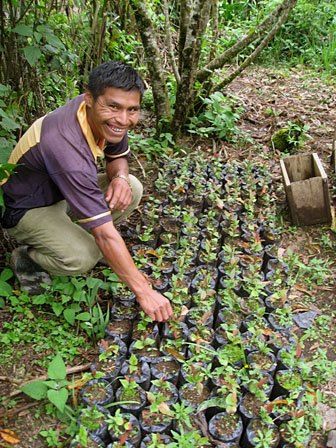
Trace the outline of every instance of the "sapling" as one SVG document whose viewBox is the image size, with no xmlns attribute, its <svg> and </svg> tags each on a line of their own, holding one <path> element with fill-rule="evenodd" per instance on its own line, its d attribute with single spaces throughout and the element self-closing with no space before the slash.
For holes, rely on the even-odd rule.
<svg viewBox="0 0 336 448">
<path fill-rule="evenodd" d="M 174 441 L 168 444 L 166 448 L 191 448 L 200 447 L 204 445 L 210 446 L 208 439 L 202 436 L 196 431 L 192 431 L 184 432 L 182 427 L 180 433 L 171 430 L 172 436 L 173 434 Z"/>
<path fill-rule="evenodd" d="M 90 431 L 95 431 L 101 427 L 105 420 L 106 415 L 98 409 L 96 405 L 92 405 L 91 407 L 84 408 L 82 412 L 82 414 L 80 418 L 81 424 L 85 426 Z"/>
<path fill-rule="evenodd" d="M 66 368 L 63 359 L 58 354 L 49 365 L 48 370 L 48 381 L 42 381 L 38 380 L 29 383 L 21 388 L 22 391 L 34 399 L 39 400 L 47 398 L 58 410 L 63 416 L 72 416 L 73 412 L 71 407 L 66 404 L 69 394 L 67 386 L 71 384 L 70 382 L 66 380 Z"/>
<path fill-rule="evenodd" d="M 137 371 L 139 366 L 138 359 L 135 354 L 131 354 L 130 359 L 129 357 L 129 362 L 128 369 L 131 374 Z"/>
<path fill-rule="evenodd" d="M 195 411 L 192 407 L 188 406 L 187 407 L 183 401 L 181 402 L 183 403 L 176 403 L 172 404 L 172 406 L 174 414 L 174 418 L 179 426 L 185 426 L 189 428 L 193 428 L 189 416 L 195 412 Z"/>
<path fill-rule="evenodd" d="M 272 447 L 277 440 L 278 436 L 279 437 L 274 428 L 265 428 L 262 430 L 258 429 L 257 431 L 257 435 L 253 438 L 254 447 L 257 448 L 268 448 Z"/>
<path fill-rule="evenodd" d="M 134 402 L 132 403 L 136 404 L 141 402 L 139 396 L 141 388 L 135 380 L 135 379 L 130 378 L 126 377 L 124 379 L 120 379 L 121 387 L 122 387 L 122 391 L 120 395 L 120 399 L 123 401 L 127 401 L 130 403 Z"/>
<path fill-rule="evenodd" d="M 115 437 L 119 437 L 127 434 L 130 438 L 137 433 L 137 428 L 133 426 L 132 422 L 129 419 L 127 414 L 123 415 L 120 409 L 118 408 L 113 416 L 112 415 L 107 418 L 106 421 L 108 424 L 108 429 L 113 433 Z"/>
</svg>

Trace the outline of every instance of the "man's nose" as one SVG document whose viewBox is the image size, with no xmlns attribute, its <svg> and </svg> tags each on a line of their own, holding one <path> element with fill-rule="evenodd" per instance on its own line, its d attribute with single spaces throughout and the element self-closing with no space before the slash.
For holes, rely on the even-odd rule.
<svg viewBox="0 0 336 448">
<path fill-rule="evenodd" d="M 128 117 L 127 110 L 122 109 L 118 111 L 117 120 L 120 125 L 127 125 L 128 121 Z"/>
</svg>

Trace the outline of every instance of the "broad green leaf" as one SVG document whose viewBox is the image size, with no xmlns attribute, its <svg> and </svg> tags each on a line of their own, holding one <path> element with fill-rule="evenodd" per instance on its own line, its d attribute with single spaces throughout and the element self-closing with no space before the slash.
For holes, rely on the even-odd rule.
<svg viewBox="0 0 336 448">
<path fill-rule="evenodd" d="M 101 280 L 96 278 L 90 277 L 88 277 L 86 281 L 88 287 L 92 289 L 98 285 L 100 285 L 101 281 Z"/>
<path fill-rule="evenodd" d="M 66 295 L 62 295 L 61 298 L 61 302 L 64 306 L 65 303 L 67 303 L 73 299 L 70 296 Z"/>
<path fill-rule="evenodd" d="M 8 163 L 5 163 L 1 164 L 0 168 L 1 168 L 0 172 L 1 174 L 1 170 L 5 170 L 9 172 L 13 171 L 16 166 L 17 166 L 16 164 Z"/>
<path fill-rule="evenodd" d="M 30 66 L 34 66 L 36 62 L 40 57 L 41 56 L 41 52 L 39 48 L 33 45 L 32 46 L 28 46 L 23 49 L 24 53 L 25 56 Z"/>
<path fill-rule="evenodd" d="M 14 130 L 20 127 L 19 126 L 15 121 L 14 118 L 13 120 L 10 116 L 4 116 L 1 122 L 3 128 L 9 131 L 10 130 Z"/>
<path fill-rule="evenodd" d="M 53 34 L 48 34 L 50 33 L 46 34 L 46 41 L 51 45 L 59 49 L 64 49 L 64 46 L 60 39 L 55 35 Z"/>
<path fill-rule="evenodd" d="M 1 280 L 0 281 L 0 296 L 2 296 L 6 297 L 12 294 L 12 287 L 7 283 Z"/>
<path fill-rule="evenodd" d="M 67 389 L 63 388 L 59 390 L 48 390 L 47 396 L 51 403 L 53 403 L 62 414 L 64 412 L 64 408 L 69 394 Z"/>
<path fill-rule="evenodd" d="M 40 295 L 33 297 L 32 301 L 34 305 L 41 305 L 46 303 L 47 302 L 47 298 L 44 294 L 40 294 Z"/>
<path fill-rule="evenodd" d="M 21 24 L 17 26 L 13 29 L 13 33 L 14 32 L 20 35 L 30 37 L 28 36 L 32 36 L 33 32 L 33 31 L 32 27 L 22 24 Z"/>
<path fill-rule="evenodd" d="M 77 303 L 72 303 L 70 306 L 70 308 L 76 312 L 82 311 L 81 310 L 81 306 Z"/>
<path fill-rule="evenodd" d="M 47 395 L 47 387 L 44 383 L 43 381 L 34 381 L 22 387 L 21 389 L 24 393 L 37 400 L 44 399 Z"/>
<path fill-rule="evenodd" d="M 0 280 L 5 281 L 6 281 L 11 278 L 12 278 L 14 274 L 13 273 L 11 269 L 7 268 L 3 269 L 3 270 L 0 275 Z"/>
<path fill-rule="evenodd" d="M 38 25 L 37 28 L 36 28 L 39 33 L 50 33 L 51 31 L 50 27 L 49 27 L 46 25 Z"/>
<path fill-rule="evenodd" d="M 61 387 L 67 386 L 71 384 L 72 384 L 72 383 L 64 379 L 65 380 L 60 380 L 58 381 L 58 385 Z"/>
<path fill-rule="evenodd" d="M 78 320 L 85 321 L 89 321 L 91 318 L 90 313 L 86 312 L 82 312 L 84 313 L 81 313 L 77 315 L 76 314 L 76 319 Z"/>
<path fill-rule="evenodd" d="M 70 325 L 74 325 L 75 321 L 75 310 L 68 308 L 66 309 L 65 309 L 63 314 L 65 319 Z"/>
<path fill-rule="evenodd" d="M 203 411 L 211 407 L 217 407 L 225 409 L 226 407 L 225 399 L 218 397 L 219 398 L 215 398 L 207 400 L 200 405 L 197 410 L 199 412 Z"/>
<path fill-rule="evenodd" d="M 47 380 L 49 381 L 44 381 L 44 383 L 48 388 L 49 390 L 49 388 L 54 389 L 58 389 L 59 387 L 58 382 L 53 380 Z"/>
<path fill-rule="evenodd" d="M 48 377 L 51 379 L 64 379 L 66 376 L 66 367 L 62 358 L 60 355 L 55 355 L 57 356 L 53 359 L 48 368 Z"/>
<path fill-rule="evenodd" d="M 57 302 L 56 303 L 52 303 L 52 307 L 53 311 L 57 317 L 60 316 L 63 311 L 64 308 L 62 304 Z"/>
<path fill-rule="evenodd" d="M 42 37 L 42 34 L 38 32 L 34 32 L 34 36 L 37 42 L 41 42 L 40 41 Z"/>
<path fill-rule="evenodd" d="M 9 87 L 2 84 L 0 84 L 0 94 L 2 94 L 6 92 L 9 92 L 10 88 L 9 90 Z"/>
<path fill-rule="evenodd" d="M 54 54 L 58 54 L 59 50 L 55 47 L 51 45 L 47 44 L 45 45 L 44 46 L 44 50 L 45 50 L 50 53 Z"/>
</svg>

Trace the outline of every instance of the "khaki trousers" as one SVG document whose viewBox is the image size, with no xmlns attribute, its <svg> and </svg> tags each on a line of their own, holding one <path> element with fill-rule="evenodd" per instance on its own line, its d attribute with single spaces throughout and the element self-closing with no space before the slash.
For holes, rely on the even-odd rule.
<svg viewBox="0 0 336 448">
<path fill-rule="evenodd" d="M 18 243 L 29 246 L 29 256 L 44 269 L 52 275 L 71 275 L 84 274 L 93 268 L 101 256 L 100 251 L 91 233 L 85 230 L 79 225 L 73 222 L 68 214 L 67 202 L 64 200 L 49 206 L 29 210 L 20 220 L 16 226 L 6 230 L 11 237 L 15 238 Z M 129 175 L 133 196 L 132 201 L 128 209 L 122 213 L 117 211 L 111 213 L 114 224 L 118 224 L 130 214 L 138 205 L 141 199 L 143 190 L 142 184 L 136 177 Z M 109 181 L 106 174 L 98 174 L 98 184 L 105 196 Z"/>
</svg>

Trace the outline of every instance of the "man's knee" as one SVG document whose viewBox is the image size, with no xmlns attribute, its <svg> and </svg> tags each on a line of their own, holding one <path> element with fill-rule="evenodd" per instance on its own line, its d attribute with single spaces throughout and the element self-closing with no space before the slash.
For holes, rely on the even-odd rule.
<svg viewBox="0 0 336 448">
<path fill-rule="evenodd" d="M 141 200 L 143 193 L 143 186 L 141 182 L 134 176 L 133 175 L 129 175 L 130 180 L 132 187 L 132 203 L 133 209 L 137 207 L 139 204 Z"/>
<path fill-rule="evenodd" d="M 65 260 L 64 258 L 64 264 L 65 270 L 69 273 L 66 275 L 79 275 L 84 274 L 91 270 L 97 263 L 101 255 L 100 251 L 96 245 L 90 247 L 86 246 L 82 246 L 75 249 L 70 257 L 69 254 Z"/>
</svg>

